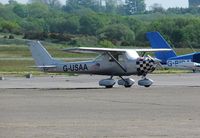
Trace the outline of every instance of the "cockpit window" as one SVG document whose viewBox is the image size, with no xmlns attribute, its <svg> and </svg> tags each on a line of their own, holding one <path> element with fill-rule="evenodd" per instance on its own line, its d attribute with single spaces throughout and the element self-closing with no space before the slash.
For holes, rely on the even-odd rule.
<svg viewBox="0 0 200 138">
<path fill-rule="evenodd" d="M 101 54 L 100 55 L 96 57 L 94 61 L 101 61 L 107 59 L 105 60 L 109 60 L 109 62 L 114 62 L 114 61 L 110 56 L 105 53 Z M 126 56 L 124 53 L 119 53 L 115 54 L 112 54 L 112 55 L 117 61 L 122 62 L 125 60 Z"/>
<path fill-rule="evenodd" d="M 126 59 L 125 58 L 124 54 L 120 53 L 121 54 L 116 54 L 112 56 L 117 60 L 117 61 L 122 62 Z M 109 56 L 109 61 L 112 62 L 114 62 L 114 60 L 110 57 Z"/>
<path fill-rule="evenodd" d="M 105 55 L 106 54 L 102 54 L 98 55 L 95 59 L 95 61 L 102 61 Z"/>
<path fill-rule="evenodd" d="M 112 55 L 113 56 L 118 62 L 118 55 Z M 109 57 L 109 61 L 112 62 L 114 62 L 113 58 Z"/>
</svg>

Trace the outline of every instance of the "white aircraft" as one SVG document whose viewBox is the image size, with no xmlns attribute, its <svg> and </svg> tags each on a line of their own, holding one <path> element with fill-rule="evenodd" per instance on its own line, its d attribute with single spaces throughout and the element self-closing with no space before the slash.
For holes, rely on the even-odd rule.
<svg viewBox="0 0 200 138">
<path fill-rule="evenodd" d="M 121 78 L 118 82 L 118 85 L 122 85 L 126 87 L 130 87 L 136 82 L 130 78 L 123 78 L 123 76 L 137 75 L 142 76 L 142 79 L 138 81 L 138 85 L 147 87 L 151 86 L 154 82 L 150 79 L 146 79 L 146 75 L 154 71 L 159 61 L 149 56 L 145 57 L 139 56 L 137 52 L 148 52 L 165 51 L 169 51 L 172 49 L 122 49 L 100 48 L 96 48 L 82 47 L 66 49 L 64 51 L 68 52 L 89 53 L 99 53 L 100 55 L 95 59 L 91 61 L 70 62 L 66 62 L 54 59 L 51 56 L 39 41 L 29 41 L 28 44 L 31 52 L 37 66 L 36 67 L 45 72 L 56 72 L 75 73 L 90 74 L 103 75 L 107 75 L 111 78 L 104 79 L 99 81 L 99 85 L 108 88 L 112 88 L 116 82 L 113 78 L 113 76 L 118 76 Z"/>
</svg>

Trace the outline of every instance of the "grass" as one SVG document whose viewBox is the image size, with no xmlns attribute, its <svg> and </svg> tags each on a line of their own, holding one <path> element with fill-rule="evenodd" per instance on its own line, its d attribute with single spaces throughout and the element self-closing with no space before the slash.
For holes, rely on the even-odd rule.
<svg viewBox="0 0 200 138">
<path fill-rule="evenodd" d="M 6 58 L 10 57 L 9 58 L 13 57 L 20 58 L 25 57 L 23 58 L 31 57 L 31 54 L 28 48 L 28 46 L 22 45 L 19 46 L 15 45 L 0 45 L 0 58 Z M 67 58 L 84 57 L 93 57 L 96 55 L 92 54 L 79 54 L 67 53 L 61 50 L 65 48 L 63 47 L 65 46 L 59 46 L 61 45 L 56 46 L 56 45 L 54 46 L 45 46 L 47 50 L 53 57 L 60 58 Z M 65 47 L 66 49 L 67 47 L 67 46 Z"/>
<path fill-rule="evenodd" d="M 185 70 L 173 69 L 166 69 L 162 68 L 164 69 L 157 69 L 152 73 L 155 74 L 177 74 L 186 73 L 190 73 L 193 71 L 189 70 Z"/>
<path fill-rule="evenodd" d="M 21 75 L 19 76 L 29 73 L 40 75 L 46 74 L 36 70 L 38 69 L 30 68 L 30 66 L 35 66 L 33 59 L 32 59 L 30 51 L 28 47 L 25 43 L 15 44 L 15 41 L 9 41 L 9 43 L 5 42 L 7 43 L 1 41 L 2 38 L 0 38 L 0 75 Z M 52 57 L 59 58 L 78 58 L 92 58 L 96 56 L 95 54 L 79 54 L 67 53 L 61 50 L 68 47 L 67 45 L 50 43 L 44 42 L 45 47 L 47 50 L 52 56 Z"/>
</svg>

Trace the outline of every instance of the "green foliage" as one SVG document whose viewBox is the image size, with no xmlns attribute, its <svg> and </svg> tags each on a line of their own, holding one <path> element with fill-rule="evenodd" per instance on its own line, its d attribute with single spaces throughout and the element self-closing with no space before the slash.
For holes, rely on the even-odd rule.
<svg viewBox="0 0 200 138">
<path fill-rule="evenodd" d="M 44 4 L 38 3 L 34 3 L 27 5 L 28 13 L 29 18 L 30 17 L 37 18 L 43 18 L 47 17 L 49 10 L 48 6 Z"/>
<path fill-rule="evenodd" d="M 15 33 L 19 32 L 20 26 L 15 22 L 7 21 L 3 21 L 0 23 L 1 29 L 1 31 L 4 32 Z"/>
<path fill-rule="evenodd" d="M 125 6 L 126 13 L 129 15 L 132 15 L 136 13 L 141 13 L 145 11 L 145 5 L 144 0 L 125 0 L 126 5 Z"/>
<path fill-rule="evenodd" d="M 79 46 L 90 47 L 96 47 L 98 44 L 98 39 L 96 37 L 92 36 L 81 36 L 79 37 L 75 39 L 74 38 L 74 43 L 71 44 L 73 45 Z"/>
<path fill-rule="evenodd" d="M 30 4 L 18 4 L 15 0 L 11 0 L 9 4 L 0 4 L 0 33 L 20 34 L 24 34 L 24 38 L 31 39 L 47 40 L 48 41 L 64 43 L 75 46 L 95 46 L 99 44 L 106 46 L 107 41 L 115 45 L 129 45 L 145 46 L 149 45 L 145 36 L 146 32 L 151 31 L 159 31 L 167 40 L 171 44 L 177 47 L 200 47 L 200 8 L 171 8 L 166 10 L 162 9 L 157 9 L 159 5 L 152 7 L 152 11 L 144 11 L 144 0 L 126 0 L 125 4 L 119 0 L 105 0 L 104 4 L 97 0 L 67 0 L 65 5 L 61 8 L 57 0 L 30 0 Z M 7 34 L 5 38 L 9 38 Z"/>
<path fill-rule="evenodd" d="M 57 9 L 61 8 L 61 4 L 59 0 L 29 0 L 29 2 L 34 3 L 39 3 L 40 4 L 49 6 L 49 7 Z"/>
<path fill-rule="evenodd" d="M 76 34 L 78 31 L 80 27 L 79 21 L 79 17 L 75 16 L 70 16 L 66 18 L 64 22 L 63 22 L 61 26 L 65 33 L 67 33 Z"/>
<path fill-rule="evenodd" d="M 118 44 L 119 41 L 127 44 L 130 43 L 132 43 L 135 39 L 135 35 L 133 31 L 131 30 L 126 26 L 122 24 L 113 24 L 115 25 L 110 25 L 105 28 L 101 33 L 102 39 L 106 39 L 111 41 L 115 44 Z"/>
<path fill-rule="evenodd" d="M 27 19 L 22 21 L 20 25 L 21 25 L 24 33 L 30 32 L 33 33 L 39 32 L 38 33 L 44 32 L 45 26 L 45 21 L 43 19 L 31 18 L 27 18 Z"/>
<path fill-rule="evenodd" d="M 99 17 L 94 15 L 85 15 L 81 17 L 80 20 L 80 32 L 81 34 L 92 35 L 96 35 L 97 31 L 101 28 L 103 27 L 103 23 Z"/>
<path fill-rule="evenodd" d="M 108 0 L 104 1 L 106 2 L 106 12 L 109 13 L 115 13 L 116 7 L 116 1 L 114 0 Z"/>
<path fill-rule="evenodd" d="M 157 20 L 151 23 L 150 26 L 150 30 L 157 31 L 161 32 L 169 42 L 177 46 L 178 47 L 186 47 L 190 46 L 195 47 L 199 47 L 200 45 L 199 46 L 200 38 L 199 40 L 200 34 L 200 18 L 192 18 L 194 17 L 186 18 L 182 17 L 176 18 L 167 17 L 169 18 L 164 18 L 160 20 Z"/>
<path fill-rule="evenodd" d="M 100 46 L 106 48 L 112 48 L 116 46 L 114 45 L 113 44 L 111 41 L 106 40 L 101 40 L 99 43 Z"/>
<path fill-rule="evenodd" d="M 13 7 L 13 12 L 19 16 L 19 17 L 24 18 L 28 16 L 28 10 L 25 5 L 22 5 L 18 4 Z"/>
</svg>

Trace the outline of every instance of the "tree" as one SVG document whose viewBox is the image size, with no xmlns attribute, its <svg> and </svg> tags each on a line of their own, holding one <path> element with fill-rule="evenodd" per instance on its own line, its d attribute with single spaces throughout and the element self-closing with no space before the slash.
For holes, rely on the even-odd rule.
<svg viewBox="0 0 200 138">
<path fill-rule="evenodd" d="M 2 30 L 0 31 L 12 33 L 16 33 L 19 32 L 20 26 L 15 22 L 7 21 L 3 21 L 3 23 L 2 21 L 0 25 Z"/>
<path fill-rule="evenodd" d="M 23 18 L 27 17 L 28 14 L 26 6 L 19 4 L 15 5 L 13 8 L 13 12 L 18 15 L 18 16 Z"/>
<path fill-rule="evenodd" d="M 151 6 L 151 10 L 154 12 L 164 12 L 165 11 L 161 4 L 155 3 Z"/>
<path fill-rule="evenodd" d="M 50 6 L 52 8 L 56 8 L 57 9 L 61 8 L 61 4 L 59 0 L 29 0 L 30 3 L 40 3 Z"/>
<path fill-rule="evenodd" d="M 79 8 L 78 0 L 66 0 L 66 6 L 64 6 L 64 10 L 68 12 L 72 12 L 77 9 Z"/>
<path fill-rule="evenodd" d="M 45 0 L 45 3 L 51 7 L 52 8 L 60 9 L 61 8 L 61 4 L 59 0 Z"/>
<path fill-rule="evenodd" d="M 76 34 L 78 32 L 79 26 L 79 17 L 75 16 L 71 16 L 67 18 L 65 22 L 63 22 L 63 29 L 64 29 L 66 33 Z"/>
<path fill-rule="evenodd" d="M 134 42 L 135 40 L 135 35 L 133 31 L 131 30 L 126 26 L 122 24 L 113 24 L 115 25 L 110 25 L 105 28 L 101 33 L 102 38 L 100 39 L 106 39 L 111 41 L 116 44 L 118 43 L 116 42 L 120 42 L 125 44 L 128 45 Z"/>
<path fill-rule="evenodd" d="M 93 15 L 85 15 L 81 17 L 80 20 L 80 33 L 83 34 L 92 35 L 96 35 L 97 31 L 104 26 L 103 25 L 103 24 L 101 20 L 97 16 Z"/>
<path fill-rule="evenodd" d="M 125 8 L 127 15 L 132 15 L 136 13 L 141 13 L 145 11 L 145 4 L 144 0 L 125 0 Z"/>
<path fill-rule="evenodd" d="M 116 2 L 115 0 L 105 0 L 106 6 L 106 12 L 109 13 L 115 13 L 116 9 L 116 5 L 117 7 Z"/>
<path fill-rule="evenodd" d="M 44 4 L 38 3 L 31 3 L 33 4 L 29 4 L 27 7 L 28 11 L 28 17 L 39 18 L 43 18 L 47 17 L 49 10 L 48 6 Z"/>
<path fill-rule="evenodd" d="M 17 1 L 16 0 L 10 0 L 7 2 L 11 5 L 13 5 L 17 4 Z"/>
<path fill-rule="evenodd" d="M 97 0 L 66 0 L 66 7 L 64 8 L 66 11 L 70 11 L 70 12 L 83 8 L 88 8 L 93 10 L 94 11 L 98 11 L 96 12 L 100 11 L 102 5 L 100 4 L 102 4 L 101 1 Z"/>
</svg>

